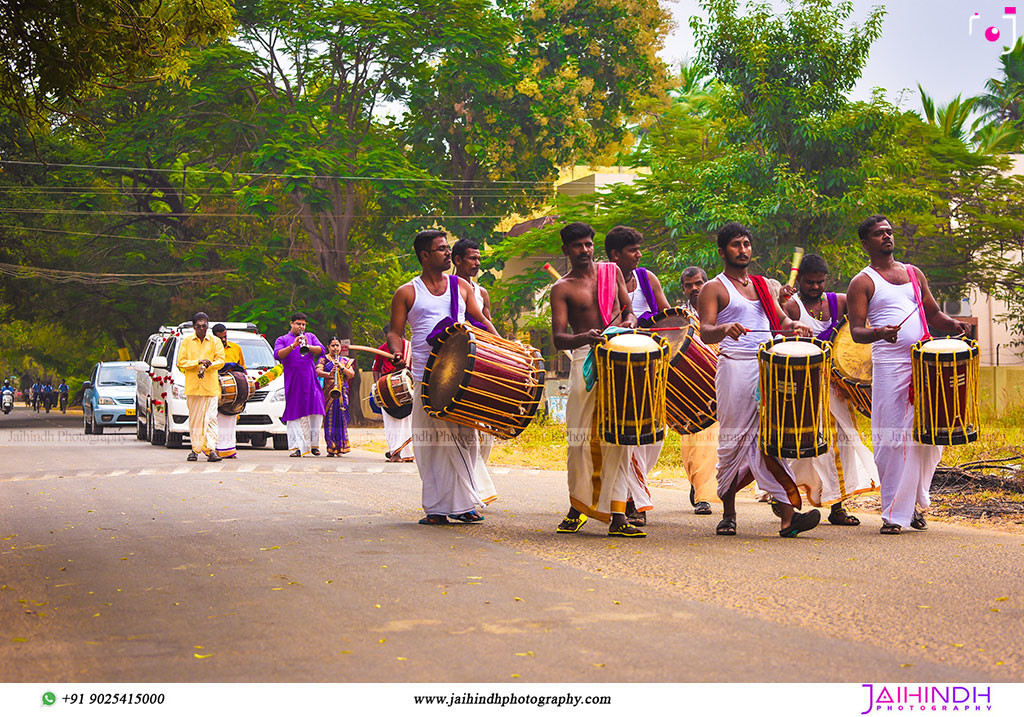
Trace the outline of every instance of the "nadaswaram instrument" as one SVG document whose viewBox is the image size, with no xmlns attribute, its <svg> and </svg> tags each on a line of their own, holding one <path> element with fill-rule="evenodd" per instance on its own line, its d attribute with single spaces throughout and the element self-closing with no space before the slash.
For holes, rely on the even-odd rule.
<svg viewBox="0 0 1024 717">
<path fill-rule="evenodd" d="M 334 364 L 334 369 L 333 384 L 330 393 L 330 397 L 336 399 L 340 400 L 342 395 L 340 372 L 340 361 L 332 359 L 332 363 Z"/>
<path fill-rule="evenodd" d="M 834 387 L 861 413 L 870 419 L 871 413 L 872 353 L 872 344 L 860 344 L 853 341 L 850 324 L 845 319 L 838 328 L 832 343 L 832 379 Z"/>
<path fill-rule="evenodd" d="M 370 397 L 373 402 L 393 418 L 402 419 L 410 415 L 413 407 L 413 398 L 414 384 L 411 373 L 407 368 L 383 376 L 371 386 Z"/>
<path fill-rule="evenodd" d="M 301 356 L 307 356 L 309 353 L 309 348 L 307 342 L 306 333 L 299 334 L 299 352 Z"/>
<path fill-rule="evenodd" d="M 545 375 L 543 358 L 535 348 L 501 338 L 465 323 L 455 323 L 439 337 L 438 346 L 432 350 L 424 369 L 422 394 L 424 409 L 433 417 L 465 425 L 501 438 L 511 438 L 522 432 L 532 420 L 541 401 Z"/>
<path fill-rule="evenodd" d="M 831 370 L 831 345 L 820 340 L 795 337 L 780 337 L 761 344 L 758 351 L 761 402 L 759 436 L 761 451 L 768 455 L 789 458 L 801 458 L 824 454 L 834 441 L 834 427 L 830 416 L 828 380 Z"/>
<path fill-rule="evenodd" d="M 247 375 L 244 371 L 234 370 L 218 374 L 221 392 L 218 404 L 218 412 L 227 415 L 237 415 L 243 411 L 251 392 L 251 386 Z"/>
<path fill-rule="evenodd" d="M 598 427 L 605 442 L 617 445 L 648 445 L 664 439 L 666 422 L 666 389 L 668 369 L 669 342 L 659 335 L 633 330 L 628 330 L 610 336 L 595 347 L 597 382 Z"/>
<path fill-rule="evenodd" d="M 699 323 L 696 317 L 684 307 L 670 307 L 640 322 L 642 327 L 649 328 L 669 342 L 671 351 L 666 388 L 666 405 L 668 425 L 679 433 L 684 435 L 696 433 L 711 426 L 716 420 L 717 407 L 715 381 L 718 359 L 717 352 L 699 339 Z"/>
<path fill-rule="evenodd" d="M 980 357 L 978 345 L 974 340 L 947 338 L 917 342 L 911 349 L 914 405 L 914 440 L 928 445 L 960 445 L 977 440 L 979 425 L 978 381 Z"/>
</svg>

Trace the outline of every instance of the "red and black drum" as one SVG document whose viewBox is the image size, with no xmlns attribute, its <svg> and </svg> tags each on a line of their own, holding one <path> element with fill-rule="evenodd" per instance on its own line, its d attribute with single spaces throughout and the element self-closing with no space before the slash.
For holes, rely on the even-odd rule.
<svg viewBox="0 0 1024 717">
<path fill-rule="evenodd" d="M 422 396 L 425 410 L 433 417 L 465 425 L 501 438 L 511 438 L 522 432 L 532 420 L 542 399 L 545 375 L 543 358 L 536 349 L 518 342 L 509 341 L 464 323 L 457 323 L 448 327 L 439 338 L 438 346 L 431 352 L 424 369 Z"/>
<path fill-rule="evenodd" d="M 383 376 L 371 386 L 371 400 L 394 419 L 403 419 L 412 413 L 414 384 L 411 373 L 407 368 Z"/>
<path fill-rule="evenodd" d="M 244 409 L 245 404 L 252 392 L 252 387 L 246 373 L 240 370 L 230 370 L 218 374 L 221 392 L 218 404 L 218 412 L 227 415 L 239 415 Z"/>
<path fill-rule="evenodd" d="M 918 342 L 911 348 L 914 404 L 913 436 L 917 442 L 932 445 L 960 445 L 977 440 L 979 425 L 979 403 L 978 396 L 980 353 L 977 342 L 969 339 L 941 338 Z"/>
<path fill-rule="evenodd" d="M 699 319 L 685 307 L 671 307 L 640 321 L 641 326 L 650 329 L 667 340 L 672 350 L 667 380 L 666 401 L 668 425 L 679 433 L 684 435 L 696 433 L 709 427 L 716 421 L 717 404 L 715 383 L 718 361 L 717 352 L 699 338 Z"/>
</svg>

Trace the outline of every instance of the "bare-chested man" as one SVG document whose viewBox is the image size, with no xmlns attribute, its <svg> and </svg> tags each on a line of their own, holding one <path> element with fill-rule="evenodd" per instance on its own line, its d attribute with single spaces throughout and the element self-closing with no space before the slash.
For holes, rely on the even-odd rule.
<svg viewBox="0 0 1024 717">
<path fill-rule="evenodd" d="M 801 515 L 793 507 L 801 504 L 792 473 L 785 463 L 760 451 L 758 438 L 759 424 L 759 370 L 757 354 L 759 344 L 769 339 L 771 330 L 787 331 L 803 336 L 811 336 L 810 328 L 785 316 L 763 277 L 747 273 L 753 250 L 750 230 L 735 221 L 721 227 L 717 237 L 718 249 L 724 263 L 724 271 L 707 283 L 699 293 L 698 304 L 701 323 L 701 338 L 707 343 L 720 343 L 720 353 L 716 377 L 717 415 L 720 426 L 717 474 L 718 494 L 723 503 L 723 517 L 716 529 L 717 535 L 736 535 L 735 497 L 739 490 L 754 481 L 776 501 L 781 520 L 780 533 L 781 537 L 793 537 L 816 526 L 821 518 L 817 509 Z"/>
<path fill-rule="evenodd" d="M 573 356 L 566 414 L 568 441 L 568 482 L 571 508 L 556 530 L 561 533 L 577 533 L 589 517 L 610 523 L 609 536 L 642 538 L 647 534 L 626 521 L 626 475 L 631 447 L 611 445 L 603 441 L 595 429 L 596 391 L 586 390 L 583 367 L 591 347 L 601 342 L 603 330 L 610 325 L 635 327 L 636 323 L 622 273 L 614 263 L 594 263 L 594 231 L 588 224 L 572 223 L 561 229 L 562 251 L 569 259 L 571 271 L 554 284 L 551 293 L 552 329 L 555 349 L 571 351 Z"/>
</svg>

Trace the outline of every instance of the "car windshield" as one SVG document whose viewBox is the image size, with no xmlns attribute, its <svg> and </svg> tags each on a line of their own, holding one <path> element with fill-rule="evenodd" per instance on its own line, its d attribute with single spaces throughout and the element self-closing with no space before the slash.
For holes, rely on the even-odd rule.
<svg viewBox="0 0 1024 717">
<path fill-rule="evenodd" d="M 243 354 L 245 365 L 247 369 L 261 369 L 274 367 L 275 363 L 273 353 L 266 341 L 261 341 L 243 340 L 238 342 Z"/>
<path fill-rule="evenodd" d="M 100 369 L 97 383 L 101 386 L 132 386 L 136 385 L 136 373 L 131 367 L 125 366 L 107 366 Z"/>
</svg>

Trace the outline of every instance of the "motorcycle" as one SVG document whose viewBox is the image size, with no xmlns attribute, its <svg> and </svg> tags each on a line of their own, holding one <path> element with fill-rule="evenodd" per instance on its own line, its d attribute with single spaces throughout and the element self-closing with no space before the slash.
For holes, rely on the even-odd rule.
<svg viewBox="0 0 1024 717">
<path fill-rule="evenodd" d="M 2 395 L 2 399 L 0 399 L 0 405 L 4 414 L 8 414 L 13 409 L 14 399 L 13 394 L 9 392 L 4 392 Z"/>
</svg>

